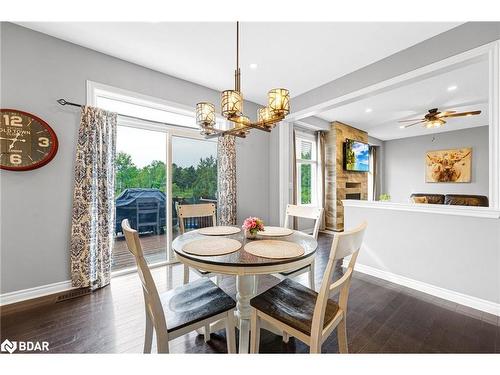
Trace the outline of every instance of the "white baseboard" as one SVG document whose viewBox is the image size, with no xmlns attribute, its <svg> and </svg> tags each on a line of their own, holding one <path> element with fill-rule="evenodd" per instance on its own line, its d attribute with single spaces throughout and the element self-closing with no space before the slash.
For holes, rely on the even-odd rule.
<svg viewBox="0 0 500 375">
<path fill-rule="evenodd" d="M 72 289 L 74 289 L 71 284 L 71 281 L 67 280 L 69 281 L 64 281 L 55 283 L 22 290 L 6 293 L 0 295 L 0 306 L 6 305 L 23 301 L 40 297 Z"/>
<path fill-rule="evenodd" d="M 357 263 L 355 266 L 356 271 L 388 281 L 400 285 L 423 292 L 430 295 L 447 300 L 495 315 L 500 316 L 500 304 L 450 290 L 439 287 L 419 281 L 395 274 L 388 271 L 377 269 L 373 267 Z M 346 267 L 348 264 L 348 259 L 344 259 L 342 267 Z"/>
</svg>

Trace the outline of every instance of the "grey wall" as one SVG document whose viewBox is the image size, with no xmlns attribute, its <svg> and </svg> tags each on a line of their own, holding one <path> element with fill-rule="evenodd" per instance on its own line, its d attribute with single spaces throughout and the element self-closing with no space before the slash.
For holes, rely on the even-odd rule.
<svg viewBox="0 0 500 375">
<path fill-rule="evenodd" d="M 279 156 L 280 152 L 279 145 L 279 129 L 275 129 L 270 136 L 269 165 L 269 224 L 273 226 L 279 226 L 280 222 L 280 217 L 279 186 Z"/>
<path fill-rule="evenodd" d="M 412 212 L 384 207 L 383 203 L 366 202 L 366 207 L 345 206 L 345 228 L 353 228 L 366 219 L 368 225 L 356 266 L 367 266 L 373 269 L 393 274 L 495 303 L 500 304 L 499 252 L 500 246 L 500 220 L 496 219 L 423 212 Z"/>
<path fill-rule="evenodd" d="M 392 202 L 408 202 L 410 194 L 414 192 L 452 194 L 469 194 L 488 195 L 489 178 L 488 139 L 488 126 L 431 135 L 384 141 L 384 193 L 390 194 Z M 425 155 L 426 151 L 455 148 L 472 147 L 472 183 L 425 183 Z"/>
<path fill-rule="evenodd" d="M 74 108 L 60 107 L 54 100 L 63 97 L 74 102 L 85 103 L 87 79 L 194 107 L 197 102 L 207 100 L 215 103 L 219 102 L 219 92 L 120 60 L 10 23 L 1 23 L 1 106 L 23 110 L 36 114 L 51 125 L 59 137 L 60 147 L 55 158 L 47 165 L 37 170 L 25 172 L 1 171 L 1 284 L 0 293 L 4 293 L 62 281 L 69 280 L 69 244 L 73 178 L 73 164 L 79 119 L 79 112 Z M 238 196 L 238 221 L 249 215 L 260 215 L 267 221 L 269 217 L 269 137 L 267 133 L 253 131 L 246 140 L 237 142 Z M 245 103 L 247 113 L 256 113 L 256 104 Z"/>
</svg>

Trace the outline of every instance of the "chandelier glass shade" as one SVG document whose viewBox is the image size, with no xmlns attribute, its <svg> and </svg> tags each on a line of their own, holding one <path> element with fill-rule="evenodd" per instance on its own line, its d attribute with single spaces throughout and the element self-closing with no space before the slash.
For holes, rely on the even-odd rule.
<svg viewBox="0 0 500 375">
<path fill-rule="evenodd" d="M 289 98 L 289 90 L 281 88 L 276 88 L 278 89 L 273 89 L 269 91 L 268 96 L 268 105 L 270 112 L 274 115 L 279 117 L 288 115 L 290 111 Z"/>
<path fill-rule="evenodd" d="M 203 128 L 211 128 L 216 124 L 215 107 L 213 104 L 206 102 L 201 102 L 196 105 L 196 121 L 199 126 Z"/>
<path fill-rule="evenodd" d="M 228 119 L 236 117 L 243 113 L 243 97 L 241 93 L 235 90 L 226 90 L 221 93 L 221 113 L 224 117 Z"/>
<path fill-rule="evenodd" d="M 290 111 L 290 97 L 289 90 L 282 88 L 277 88 L 273 89 L 268 92 L 268 102 L 267 106 L 259 109 L 257 115 L 257 122 L 253 123 L 249 118 L 243 114 L 243 95 L 241 91 L 239 60 L 239 22 L 237 22 L 237 33 L 236 37 L 237 41 L 236 57 L 235 86 L 234 90 L 224 90 L 221 94 L 221 112 L 222 116 L 234 124 L 234 127 L 228 130 L 215 129 L 216 120 L 215 107 L 212 103 L 203 102 L 196 104 L 196 120 L 197 124 L 201 129 L 201 133 L 206 136 L 216 136 L 229 134 L 244 137 L 253 128 L 269 132 L 275 125 L 286 117 Z"/>
<path fill-rule="evenodd" d="M 438 128 L 444 125 L 446 122 L 445 120 L 437 118 L 437 119 L 432 120 L 425 123 L 425 127 L 428 128 Z"/>
<path fill-rule="evenodd" d="M 269 108 L 270 107 L 263 107 L 258 110 L 258 122 L 263 124 L 268 122 L 272 120 L 275 117 Z"/>
</svg>

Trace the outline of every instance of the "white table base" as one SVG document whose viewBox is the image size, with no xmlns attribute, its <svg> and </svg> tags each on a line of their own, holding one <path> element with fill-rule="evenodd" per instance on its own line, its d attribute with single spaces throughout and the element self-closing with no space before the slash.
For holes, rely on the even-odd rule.
<svg viewBox="0 0 500 375">
<path fill-rule="evenodd" d="M 236 297 L 237 299 L 237 312 L 236 312 L 239 322 L 239 353 L 249 353 L 249 348 L 250 324 L 251 312 L 250 300 L 256 293 L 256 275 L 244 275 L 246 276 L 237 275 L 236 281 L 237 293 Z"/>
<path fill-rule="evenodd" d="M 239 353 L 242 354 L 249 353 L 250 324 L 251 312 L 250 299 L 255 296 L 257 288 L 257 277 L 254 275 L 237 276 L 236 284 L 237 288 L 237 303 L 236 318 L 237 326 L 239 329 Z M 280 336 L 284 333 L 263 320 L 262 322 L 261 328 Z M 210 332 L 213 333 L 225 329 L 225 322 L 221 320 L 210 325 Z M 202 335 L 204 331 L 201 329 L 196 332 Z"/>
</svg>

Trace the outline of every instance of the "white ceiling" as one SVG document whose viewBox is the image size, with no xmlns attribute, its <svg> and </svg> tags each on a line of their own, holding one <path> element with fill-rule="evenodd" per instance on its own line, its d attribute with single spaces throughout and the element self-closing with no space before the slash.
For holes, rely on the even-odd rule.
<svg viewBox="0 0 500 375">
<path fill-rule="evenodd" d="M 427 79 L 360 100 L 322 113 L 316 116 L 328 121 L 340 121 L 368 132 L 371 136 L 384 140 L 402 138 L 488 125 L 488 66 L 487 61 L 480 61 Z M 406 129 L 400 129 L 398 120 L 421 118 L 430 108 L 438 108 L 442 110 L 454 110 L 458 111 L 481 110 L 481 114 L 476 116 L 448 119 L 446 124 L 442 127 L 437 129 L 427 129 L 418 124 Z M 456 86 L 456 90 L 448 91 L 450 86 Z M 373 110 L 368 113 L 366 109 Z"/>
<path fill-rule="evenodd" d="M 461 23 L 431 22 L 400 22 L 396 23 L 368 22 L 336 22 L 322 23 L 318 22 L 250 23 L 240 23 L 240 41 L 242 80 L 242 90 L 246 99 L 262 104 L 266 102 L 266 93 L 272 87 L 285 87 L 290 89 L 292 97 L 296 96 L 416 44 L 459 25 Z M 22 22 L 21 25 L 143 66 L 219 90 L 233 88 L 234 82 L 233 74 L 235 67 L 235 23 L 200 23 L 90 22 Z M 249 68 L 250 63 L 256 63 L 258 67 L 255 71 Z"/>
</svg>

